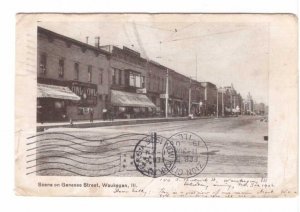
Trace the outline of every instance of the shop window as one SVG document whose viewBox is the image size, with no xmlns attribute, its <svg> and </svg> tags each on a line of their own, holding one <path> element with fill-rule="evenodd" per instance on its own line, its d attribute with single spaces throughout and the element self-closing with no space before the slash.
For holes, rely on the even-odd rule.
<svg viewBox="0 0 300 212">
<path fill-rule="evenodd" d="M 40 67 L 40 72 L 42 75 L 46 75 L 47 67 L 47 55 L 44 53 L 43 52 L 40 56 L 40 64 L 39 69 Z"/>
<path fill-rule="evenodd" d="M 74 65 L 74 80 L 79 80 L 79 65 L 80 64 L 76 63 Z"/>
<path fill-rule="evenodd" d="M 60 59 L 59 60 L 59 68 L 58 73 L 60 78 L 63 78 L 64 76 L 64 67 L 65 69 L 64 64 L 64 59 L 62 58 Z"/>
<path fill-rule="evenodd" d="M 92 67 L 90 64 L 88 67 L 88 82 L 92 82 Z"/>
</svg>

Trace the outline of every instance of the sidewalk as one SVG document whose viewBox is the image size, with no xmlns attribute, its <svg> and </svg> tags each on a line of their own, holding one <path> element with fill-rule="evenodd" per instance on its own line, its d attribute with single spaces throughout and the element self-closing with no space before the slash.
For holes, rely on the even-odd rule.
<svg viewBox="0 0 300 212">
<path fill-rule="evenodd" d="M 178 121 L 185 121 L 190 119 L 187 117 L 171 117 L 169 118 L 151 118 L 131 119 L 114 119 L 113 121 L 105 120 L 107 121 L 101 120 L 95 120 L 91 123 L 89 120 L 77 121 L 73 121 L 73 125 L 72 125 L 68 122 L 47 123 L 37 123 L 37 130 L 38 132 L 43 131 L 46 129 L 53 128 L 80 128 L 101 127 L 109 126 L 128 125 L 142 124 L 149 123 L 165 122 Z M 215 117 L 199 117 L 192 119 L 193 120 L 202 119 L 213 118 Z"/>
</svg>

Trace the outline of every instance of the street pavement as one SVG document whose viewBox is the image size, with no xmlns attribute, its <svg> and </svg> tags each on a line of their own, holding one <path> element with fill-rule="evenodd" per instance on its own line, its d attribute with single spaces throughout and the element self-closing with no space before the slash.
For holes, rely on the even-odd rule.
<svg viewBox="0 0 300 212">
<path fill-rule="evenodd" d="M 182 157 L 181 162 L 183 163 L 181 167 L 189 169 L 196 168 L 195 164 L 200 165 L 201 169 L 194 176 L 203 177 L 267 177 L 268 149 L 268 141 L 264 140 L 264 136 L 268 136 L 268 123 L 259 120 L 262 118 L 258 116 L 240 116 L 238 117 L 218 118 L 144 124 L 77 129 L 71 128 L 52 128 L 40 134 L 36 137 L 28 140 L 28 174 L 49 175 L 78 175 L 94 177 L 111 175 L 114 176 L 152 176 L 159 177 L 159 173 L 144 172 L 145 169 L 149 171 L 149 167 L 153 166 L 154 170 L 159 169 L 155 166 L 162 168 L 165 163 L 162 158 L 168 156 L 165 155 L 165 142 L 176 133 L 184 132 L 187 135 L 192 136 L 192 142 L 198 139 L 202 142 L 197 150 L 191 150 L 187 141 L 182 141 L 181 145 L 182 149 L 177 151 L 176 146 L 174 149 L 177 153 L 178 161 L 172 161 L 173 165 L 178 167 L 180 154 L 191 154 L 191 156 L 200 156 L 190 162 Z M 151 144 L 154 133 L 158 136 L 158 146 L 154 155 L 158 155 L 156 161 L 152 161 L 146 146 Z M 140 145 L 144 145 L 140 153 L 145 157 L 140 157 L 144 162 L 138 161 L 136 149 Z M 177 176 L 173 168 L 166 173 L 161 172 L 160 175 L 173 176 Z M 141 164 L 146 165 L 140 169 Z"/>
</svg>

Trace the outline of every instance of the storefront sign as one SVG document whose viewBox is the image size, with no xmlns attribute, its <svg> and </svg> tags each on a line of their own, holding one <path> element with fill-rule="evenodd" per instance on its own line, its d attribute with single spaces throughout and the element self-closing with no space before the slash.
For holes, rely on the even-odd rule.
<svg viewBox="0 0 300 212">
<path fill-rule="evenodd" d="M 136 93 L 141 94 L 146 94 L 147 92 L 146 88 L 141 88 L 143 89 L 138 89 L 137 88 Z"/>
<path fill-rule="evenodd" d="M 168 94 L 160 94 L 160 98 L 166 99 L 164 98 L 169 98 Z"/>
<path fill-rule="evenodd" d="M 77 95 L 81 97 L 81 100 L 79 101 L 79 105 L 85 106 L 89 106 L 96 105 L 97 103 L 97 85 L 95 84 L 78 82 L 76 81 L 71 83 L 71 90 Z"/>
</svg>

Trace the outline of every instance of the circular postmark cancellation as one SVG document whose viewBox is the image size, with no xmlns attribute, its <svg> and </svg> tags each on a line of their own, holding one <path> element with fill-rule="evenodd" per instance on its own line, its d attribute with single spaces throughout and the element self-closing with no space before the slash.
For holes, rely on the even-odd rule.
<svg viewBox="0 0 300 212">
<path fill-rule="evenodd" d="M 166 138 L 161 136 L 157 136 L 156 132 L 151 134 L 151 135 L 146 137 L 139 141 L 135 147 L 133 155 L 135 165 L 138 171 L 144 175 L 155 178 L 163 176 L 170 172 L 173 168 L 175 164 L 176 160 L 176 152 L 174 147 L 172 143 Z"/>
<path fill-rule="evenodd" d="M 175 163 L 170 170 L 170 173 L 177 177 L 184 178 L 189 178 L 194 177 L 201 173 L 207 165 L 208 159 L 208 149 L 206 144 L 202 138 L 194 133 L 188 132 L 180 132 L 173 135 L 169 138 L 169 141 L 175 149 L 176 153 L 176 159 Z"/>
</svg>

